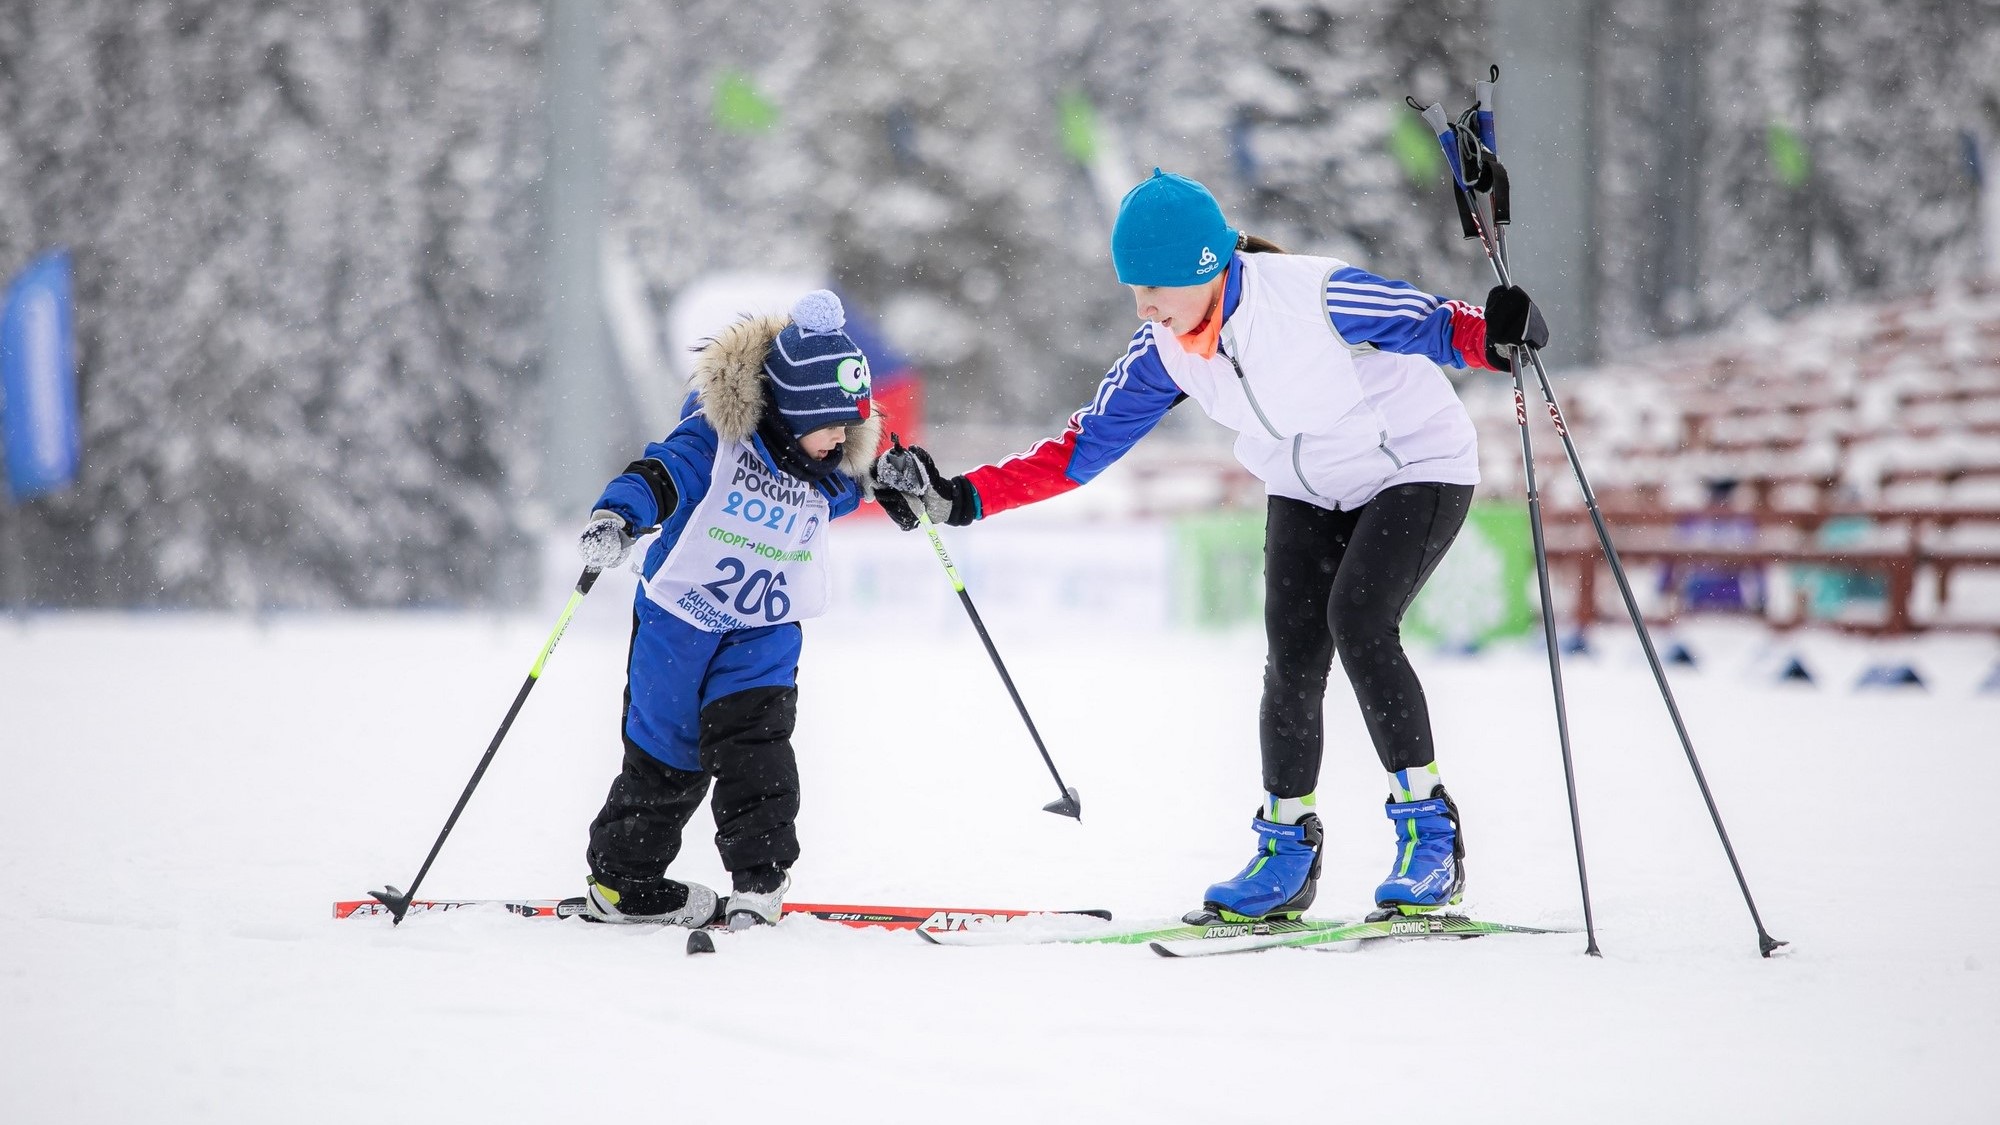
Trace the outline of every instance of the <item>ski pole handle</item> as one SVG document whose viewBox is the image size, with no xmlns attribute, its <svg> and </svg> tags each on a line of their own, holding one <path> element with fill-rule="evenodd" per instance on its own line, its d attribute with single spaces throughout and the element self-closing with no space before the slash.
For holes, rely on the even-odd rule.
<svg viewBox="0 0 2000 1125">
<path fill-rule="evenodd" d="M 1470 191 L 1470 186 L 1465 177 L 1459 151 L 1459 144 L 1455 131 L 1449 122 L 1441 103 L 1433 103 L 1420 111 L 1424 121 L 1438 139 L 1457 188 Z"/>
<path fill-rule="evenodd" d="M 1490 79 L 1475 82 L 1476 119 L 1477 129 L 1481 143 L 1488 150 L 1497 154 L 1494 101 L 1494 88 L 1498 75 L 1498 68 L 1496 64 L 1492 69 Z"/>
<path fill-rule="evenodd" d="M 1460 220 L 1463 237 L 1470 239 L 1485 237 L 1478 218 L 1471 207 L 1472 189 L 1466 179 L 1457 132 L 1449 122 L 1441 103 L 1433 103 L 1427 107 L 1420 106 L 1413 98 L 1405 97 L 1406 104 L 1418 112 L 1438 140 L 1451 173 L 1455 189 L 1453 193 L 1454 201 Z"/>
</svg>

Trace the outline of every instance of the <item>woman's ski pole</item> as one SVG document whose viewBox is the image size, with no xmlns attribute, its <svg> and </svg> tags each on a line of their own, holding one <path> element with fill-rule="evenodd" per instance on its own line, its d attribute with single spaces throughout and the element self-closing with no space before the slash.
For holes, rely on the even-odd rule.
<svg viewBox="0 0 2000 1125">
<path fill-rule="evenodd" d="M 1525 418 L 1525 404 L 1519 388 L 1519 356 L 1524 353 L 1536 371 L 1539 387 L 1592 521 L 1596 533 L 1646 657 L 1758 935 L 1760 953 L 1766 958 L 1786 943 L 1772 937 L 1766 930 L 1692 744 L 1676 701 L 1594 493 L 1585 474 L 1538 349 L 1529 344 L 1516 351 L 1517 412 Z M 1446 122 L 1443 108 L 1436 104 L 1421 111 L 1444 147 L 1459 198 L 1466 204 L 1473 203 L 1473 192 L 1460 159 L 1460 142 L 1456 131 Z M 1499 227 L 1479 224 L 1475 214 L 1476 230 L 1498 283 L 1506 287 L 1513 284 Z M 1491 102 L 1491 84 L 1483 84 L 1480 90 L 1484 102 Z M 1491 131 L 1491 116 L 1479 122 L 1481 132 Z M 1549 612 L 1544 591 L 1544 612 Z"/>
<path fill-rule="evenodd" d="M 496 732 L 407 891 L 391 886 L 369 894 L 389 908 L 396 924 L 400 924 L 426 875 L 486 771 L 529 693 L 537 682 L 549 657 L 562 637 L 576 610 L 601 572 L 596 569 L 585 569 L 578 580 L 553 631 L 549 636 Z"/>
<path fill-rule="evenodd" d="M 1050 773 L 1062 794 L 1059 798 L 1044 805 L 1044 811 L 1080 820 L 1080 800 L 1076 789 L 1065 785 L 1014 684 L 963 582 L 947 552 L 939 532 L 919 500 L 911 504 L 920 525 L 928 535 L 935 552 Z M 899 436 L 892 435 L 893 449 L 902 452 Z"/>
</svg>

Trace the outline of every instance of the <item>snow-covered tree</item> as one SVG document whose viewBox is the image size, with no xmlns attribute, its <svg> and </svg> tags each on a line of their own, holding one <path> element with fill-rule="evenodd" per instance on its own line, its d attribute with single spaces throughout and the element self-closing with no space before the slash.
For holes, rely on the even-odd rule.
<svg viewBox="0 0 2000 1125">
<path fill-rule="evenodd" d="M 65 493 L 11 512 L 16 587 L 40 603 L 314 606 L 480 600 L 520 564 L 515 476 L 533 455 L 534 419 L 524 412 L 537 366 L 536 180 L 541 166 L 537 79 L 540 21 L 535 0 L 408 4 L 352 0 L 295 8 L 210 0 L 70 0 L 11 7 L 0 26 L 0 263 L 11 270 L 48 245 L 68 244 L 74 256 L 85 457 L 80 481 Z"/>
<path fill-rule="evenodd" d="M 1614 0 L 1601 6 L 1597 28 L 1598 251 L 1600 318 L 1610 345 L 1700 328 L 1839 296 L 1903 294 L 1979 270 L 1976 187 L 1965 157 L 1968 135 L 2000 99 L 2000 4 L 1985 0 L 1714 0 L 1694 6 L 1661 0 Z"/>
<path fill-rule="evenodd" d="M 531 565 L 524 547 L 544 430 L 545 49 L 553 0 L 333 0 L 309 6 L 218 0 L 28 0 L 0 6 L 0 273 L 62 243 L 74 256 L 86 455 L 81 482 L 62 495 L 0 512 L 0 593 L 65 604 L 385 605 L 489 600 Z M 744 267 L 827 274 L 928 370 L 934 417 L 1049 427 L 1079 404 L 1135 326 L 1106 247 L 1115 198 L 1156 164 L 1204 180 L 1243 227 L 1301 251 L 1330 253 L 1454 296 L 1484 292 L 1485 266 L 1457 234 L 1444 181 L 1402 95 L 1459 105 L 1487 61 L 1485 0 L 1161 0 L 1141 6 L 1093 1 L 595 0 L 602 19 L 607 238 L 657 322 L 675 296 L 710 272 Z M 1976 179 L 1966 155 L 2000 145 L 2000 0 L 1608 0 L 1589 7 L 1594 174 L 1592 292 L 1608 349 L 1836 296 L 1895 295 L 1982 269 Z"/>
</svg>

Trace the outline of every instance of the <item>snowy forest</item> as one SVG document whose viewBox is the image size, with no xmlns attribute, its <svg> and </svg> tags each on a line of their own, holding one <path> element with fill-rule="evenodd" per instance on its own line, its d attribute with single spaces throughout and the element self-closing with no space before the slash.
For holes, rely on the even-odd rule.
<svg viewBox="0 0 2000 1125">
<path fill-rule="evenodd" d="M 15 0 L 0 11 L 0 267 L 9 275 L 52 246 L 73 255 L 83 468 L 66 491 L 0 510 L 0 594 L 10 605 L 280 608 L 503 604 L 519 592 L 551 515 L 537 500 L 546 443 L 550 228 L 547 52 L 553 0 L 334 0 L 305 6 L 234 0 Z M 1107 201 L 1157 164 L 1208 182 L 1239 225 L 1296 250 L 1332 254 L 1453 296 L 1482 297 L 1486 266 L 1458 237 L 1436 152 L 1402 98 L 1460 106 L 1485 69 L 1496 6 L 1477 0 L 1157 0 L 1153 3 L 839 0 L 599 0 L 606 243 L 631 263 L 653 316 L 704 274 L 752 265 L 828 275 L 927 373 L 933 415 L 1051 425 L 1077 406 L 1131 332 L 1131 303 L 1109 270 Z M 1983 272 L 1980 185 L 2000 136 L 2000 0 L 1600 0 L 1587 6 L 1590 170 L 1587 328 L 1601 354 L 1838 298 L 1896 296 Z"/>
</svg>

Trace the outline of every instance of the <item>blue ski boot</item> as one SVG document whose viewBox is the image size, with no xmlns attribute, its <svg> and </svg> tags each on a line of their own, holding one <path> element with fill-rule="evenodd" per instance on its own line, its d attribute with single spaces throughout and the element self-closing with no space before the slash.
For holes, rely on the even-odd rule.
<svg viewBox="0 0 2000 1125">
<path fill-rule="evenodd" d="M 1400 802 L 1390 799 L 1384 807 L 1397 833 L 1398 849 L 1390 875 L 1376 890 L 1377 906 L 1404 914 L 1422 913 L 1460 902 L 1464 883 L 1462 838 L 1458 832 L 1458 811 L 1442 785 L 1436 785 L 1427 799 Z"/>
<path fill-rule="evenodd" d="M 1297 825 L 1274 823 L 1260 811 L 1251 824 L 1259 837 L 1258 853 L 1236 878 L 1210 886 L 1205 895 L 1204 909 L 1227 921 L 1236 922 L 1275 918 L 1296 919 L 1313 903 L 1321 867 L 1322 824 L 1316 815 L 1306 814 Z"/>
</svg>

